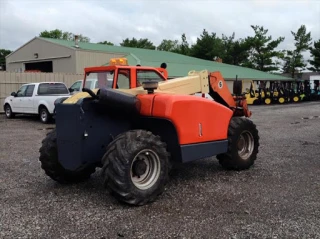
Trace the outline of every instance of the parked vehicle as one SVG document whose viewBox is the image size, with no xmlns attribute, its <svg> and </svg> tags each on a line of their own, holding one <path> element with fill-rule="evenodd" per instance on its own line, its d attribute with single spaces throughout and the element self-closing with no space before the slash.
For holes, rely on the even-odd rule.
<svg viewBox="0 0 320 239">
<path fill-rule="evenodd" d="M 56 99 L 63 97 L 67 98 L 71 96 L 69 91 L 67 87 L 64 83 L 60 82 L 41 82 L 39 83 L 31 83 L 22 85 L 20 89 L 16 92 L 12 92 L 10 96 L 5 99 L 4 104 L 4 110 L 7 118 L 13 118 L 17 114 L 38 114 L 42 123 L 48 123 L 52 116 L 54 111 L 54 103 Z"/>
<path fill-rule="evenodd" d="M 83 80 L 77 80 L 69 89 L 69 90 L 71 94 L 72 95 L 81 91 L 82 91 L 83 85 Z M 98 88 L 98 80 L 96 79 L 86 79 L 85 86 L 85 88 L 91 89 L 92 90 Z M 112 88 L 112 84 L 113 80 L 112 79 L 108 79 L 108 83 L 107 86 L 108 88 Z"/>
<path fill-rule="evenodd" d="M 242 170 L 250 168 L 256 160 L 259 149 L 259 134 L 256 125 L 249 119 L 251 112 L 248 108 L 245 96 L 241 92 L 242 81 L 234 81 L 232 95 L 220 72 L 197 71 L 190 71 L 187 76 L 168 80 L 161 73 L 157 68 L 145 66 L 129 66 L 126 59 L 118 58 L 120 60 L 110 59 L 110 66 L 90 67 L 84 69 L 87 76 L 100 74 L 101 84 L 98 89 L 93 90 L 85 88 L 80 92 L 65 100 L 57 100 L 56 107 L 56 127 L 45 137 L 39 150 L 41 167 L 48 176 L 60 183 L 70 183 L 83 181 L 87 179 L 95 172 L 97 167 L 102 168 L 101 173 L 106 190 L 120 201 L 133 205 L 142 205 L 155 201 L 157 197 L 165 191 L 165 185 L 169 179 L 169 171 L 174 161 L 184 163 L 216 155 L 221 166 L 227 169 Z M 102 82 L 109 75 L 113 75 L 113 88 L 103 87 Z M 194 96 L 195 93 L 209 94 L 215 101 Z"/>
</svg>

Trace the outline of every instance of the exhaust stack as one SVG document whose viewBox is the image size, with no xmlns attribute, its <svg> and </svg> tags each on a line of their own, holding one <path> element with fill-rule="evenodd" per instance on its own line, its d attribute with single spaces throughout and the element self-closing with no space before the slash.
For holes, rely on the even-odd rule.
<svg viewBox="0 0 320 239">
<path fill-rule="evenodd" d="M 75 47 L 78 48 L 79 48 L 78 41 L 79 36 L 77 35 L 74 36 L 75 42 Z"/>
</svg>

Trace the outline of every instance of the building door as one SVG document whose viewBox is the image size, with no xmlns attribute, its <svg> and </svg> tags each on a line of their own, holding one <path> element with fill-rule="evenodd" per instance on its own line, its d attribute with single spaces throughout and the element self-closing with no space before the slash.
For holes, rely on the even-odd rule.
<svg viewBox="0 0 320 239">
<path fill-rule="evenodd" d="M 45 61 L 43 62 L 26 63 L 25 64 L 25 71 L 37 71 L 50 73 L 53 72 L 53 65 L 52 61 Z"/>
</svg>

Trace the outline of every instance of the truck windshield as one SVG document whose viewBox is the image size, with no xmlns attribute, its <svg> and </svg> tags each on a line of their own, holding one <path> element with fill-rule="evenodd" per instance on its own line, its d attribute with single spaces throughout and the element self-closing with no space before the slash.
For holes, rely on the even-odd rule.
<svg viewBox="0 0 320 239">
<path fill-rule="evenodd" d="M 114 73 L 114 71 L 106 71 L 104 72 L 93 72 L 87 73 L 87 75 L 85 81 L 85 87 L 90 88 L 89 85 L 91 85 L 91 82 L 95 82 L 93 89 L 94 88 L 112 88 L 113 79 Z"/>
</svg>

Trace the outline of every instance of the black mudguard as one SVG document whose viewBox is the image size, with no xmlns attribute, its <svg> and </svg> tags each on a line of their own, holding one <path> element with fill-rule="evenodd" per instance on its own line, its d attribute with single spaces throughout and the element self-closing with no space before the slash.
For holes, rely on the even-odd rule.
<svg viewBox="0 0 320 239">
<path fill-rule="evenodd" d="M 131 122 L 128 118 L 128 115 L 114 114 L 110 112 L 102 105 L 90 98 L 80 99 L 76 104 L 56 104 L 56 129 L 57 133 L 58 157 L 60 162 L 63 167 L 69 170 L 75 170 L 87 164 L 95 164 L 99 166 L 102 157 L 105 152 L 106 147 L 113 139 L 117 135 L 131 129 Z"/>
</svg>

